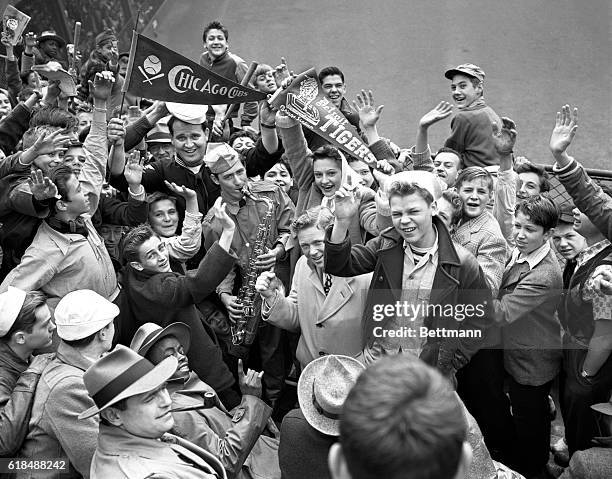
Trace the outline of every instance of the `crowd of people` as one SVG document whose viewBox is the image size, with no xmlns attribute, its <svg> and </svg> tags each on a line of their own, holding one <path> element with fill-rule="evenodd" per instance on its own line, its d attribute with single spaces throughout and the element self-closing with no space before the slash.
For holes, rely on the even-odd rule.
<svg viewBox="0 0 612 479">
<path fill-rule="evenodd" d="M 227 106 L 169 104 L 121 94 L 130 54 L 122 53 L 112 30 L 98 33 L 95 49 L 83 57 L 53 31 L 26 34 L 20 60 L 5 37 L 7 89 L 0 90 L 0 244 L 0 457 L 10 458 L 10 477 L 158 478 L 359 478 L 550 478 L 551 424 L 559 408 L 566 437 L 552 448 L 563 478 L 612 478 L 612 198 L 567 151 L 578 132 L 577 110 L 564 105 L 557 115 L 549 142 L 552 170 L 573 200 L 570 204 L 552 201 L 546 168 L 513 154 L 518 130 L 514 120 L 499 116 L 484 100 L 485 72 L 475 64 L 462 64 L 443 73 L 450 83 L 451 102 L 442 101 L 418 120 L 414 137 L 388 139 L 377 127 L 384 110 L 365 89 L 349 101 L 343 72 L 336 65 L 318 69 L 318 84 L 325 96 L 357 131 L 376 159 L 373 164 L 347 154 L 265 101 L 245 104 L 222 122 Z M 229 30 L 216 20 L 204 27 L 200 65 L 239 84 L 247 73 L 247 63 L 229 50 Z M 277 67 L 259 63 L 249 86 L 269 95 L 289 87 L 294 77 L 283 59 Z M 56 62 L 73 72 L 79 95 L 71 97 L 31 67 Z M 429 145 L 428 130 L 451 115 L 451 130 L 444 145 Z"/>
</svg>

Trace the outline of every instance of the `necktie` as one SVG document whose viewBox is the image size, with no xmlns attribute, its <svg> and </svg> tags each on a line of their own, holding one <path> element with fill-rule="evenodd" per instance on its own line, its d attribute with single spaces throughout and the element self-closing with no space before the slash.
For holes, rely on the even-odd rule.
<svg viewBox="0 0 612 479">
<path fill-rule="evenodd" d="M 325 295 L 328 295 L 332 285 L 332 278 L 330 274 L 325 274 L 325 278 L 323 287 L 324 289 Z"/>
</svg>

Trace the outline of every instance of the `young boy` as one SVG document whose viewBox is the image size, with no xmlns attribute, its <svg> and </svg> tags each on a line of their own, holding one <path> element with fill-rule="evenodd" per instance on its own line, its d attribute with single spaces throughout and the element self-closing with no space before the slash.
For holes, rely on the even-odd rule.
<svg viewBox="0 0 612 479">
<path fill-rule="evenodd" d="M 451 81 L 452 98 L 459 111 L 451 121 L 451 135 L 447 139 L 444 146 L 458 151 L 461 156 L 464 169 L 471 166 L 489 166 L 499 164 L 499 158 L 492 137 L 492 122 L 501 128 L 502 122 L 493 109 L 486 104 L 483 97 L 485 73 L 480 67 L 472 64 L 463 64 L 445 72 L 445 77 Z"/>
<path fill-rule="evenodd" d="M 498 299 L 494 301 L 496 321 L 502 326 L 504 368 L 509 377 L 509 391 L 514 427 L 514 467 L 526 477 L 533 477 L 543 471 L 549 456 L 550 421 L 548 397 L 553 380 L 558 374 L 561 364 L 561 327 L 555 311 L 561 295 L 563 283 L 561 271 L 556 256 L 549 243 L 558 221 L 559 214 L 556 206 L 550 199 L 538 195 L 529 198 L 517 205 L 515 221 L 514 236 L 516 247 L 505 270 Z"/>
</svg>

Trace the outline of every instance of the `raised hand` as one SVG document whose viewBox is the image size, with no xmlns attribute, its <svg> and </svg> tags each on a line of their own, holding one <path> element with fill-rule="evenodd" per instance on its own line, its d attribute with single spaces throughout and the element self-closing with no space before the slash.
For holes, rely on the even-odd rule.
<svg viewBox="0 0 612 479">
<path fill-rule="evenodd" d="M 141 153 L 137 152 L 129 155 L 127 163 L 124 169 L 124 176 L 126 180 L 129 185 L 140 185 L 142 180 L 143 169 L 144 169 L 140 161 L 140 154 Z"/>
<path fill-rule="evenodd" d="M 351 178 L 349 176 L 348 182 L 341 186 L 335 193 L 335 208 L 334 212 L 335 216 L 338 221 L 350 222 L 353 217 L 357 215 L 360 202 L 359 203 L 360 192 L 352 182 Z"/>
<path fill-rule="evenodd" d="M 242 359 L 238 359 L 238 379 L 240 389 L 243 395 L 251 395 L 260 398 L 262 394 L 262 379 L 264 372 L 258 372 L 249 368 L 245 374 L 243 366 Z"/>
<path fill-rule="evenodd" d="M 41 170 L 31 171 L 31 177 L 27 180 L 32 194 L 36 200 L 41 201 L 58 196 L 58 191 L 56 185 L 46 176 L 44 176 Z"/>
<path fill-rule="evenodd" d="M 281 64 L 275 67 L 274 75 L 275 81 L 278 87 L 282 86 L 283 81 L 290 77 L 290 75 L 286 60 L 284 57 L 281 57 Z"/>
<path fill-rule="evenodd" d="M 285 251 L 283 246 L 279 244 L 274 248 L 267 251 L 267 252 L 260 255 L 256 258 L 255 266 L 260 269 L 263 270 L 271 268 L 276 264 L 276 261 L 284 256 Z"/>
<path fill-rule="evenodd" d="M 235 230 L 235 224 L 231 217 L 227 214 L 226 209 L 226 205 L 223 201 L 221 197 L 216 199 L 216 200 L 212 208 L 213 209 L 214 217 L 219 221 L 221 225 L 224 230 Z"/>
<path fill-rule="evenodd" d="M 280 281 L 276 276 L 274 272 L 268 271 L 263 271 L 257 279 L 255 287 L 256 291 L 259 292 L 262 298 L 269 298 L 273 296 L 277 290 L 281 289 L 282 285 Z"/>
<path fill-rule="evenodd" d="M 506 156 L 511 154 L 513 150 L 516 141 L 517 135 L 516 125 L 514 121 L 506 117 L 502 117 L 502 128 L 500 129 L 497 123 L 492 123 L 493 135 L 493 140 L 496 150 L 501 157 Z"/>
<path fill-rule="evenodd" d="M 111 118 L 107 126 L 107 137 L 110 143 L 118 146 L 123 144 L 126 132 L 125 126 L 123 122 L 120 118 Z"/>
<path fill-rule="evenodd" d="M 232 324 L 236 324 L 242 317 L 243 310 L 243 306 L 238 301 L 237 296 L 233 295 L 225 294 L 220 297 L 227 310 L 229 318 Z"/>
<path fill-rule="evenodd" d="M 566 104 L 562 107 L 562 111 L 556 113 L 556 123 L 551 136 L 549 146 L 553 155 L 559 155 L 565 152 L 567 148 L 571 143 L 578 129 L 578 109 L 574 108 L 573 112 L 570 111 L 570 106 Z"/>
<path fill-rule="evenodd" d="M 359 114 L 360 123 L 363 125 L 364 129 L 375 127 L 385 106 L 383 105 L 376 107 L 374 105 L 373 95 L 371 90 L 366 91 L 362 90 L 360 94 L 357 95 L 357 101 L 353 101 L 352 104 L 354 108 Z"/>
<path fill-rule="evenodd" d="M 37 37 L 36 36 L 33 32 L 30 32 L 23 36 L 24 48 L 26 54 L 30 55 L 33 53 L 33 49 L 36 45 L 37 41 Z"/>
<path fill-rule="evenodd" d="M 95 74 L 94 81 L 89 80 L 89 88 L 94 100 L 106 101 L 110 96 L 112 88 L 112 85 L 115 81 L 113 73 L 109 71 L 104 71 Z"/>
<path fill-rule="evenodd" d="M 169 182 L 166 180 L 164 180 L 165 185 L 174 193 L 186 199 L 187 200 L 192 199 L 196 199 L 197 195 L 195 191 L 183 185 L 178 185 L 173 182 Z M 216 199 L 219 200 L 220 198 Z"/>
<path fill-rule="evenodd" d="M 436 107 L 427 113 L 420 119 L 419 124 L 422 127 L 427 128 L 439 121 L 446 118 L 451 115 L 452 111 L 452 106 L 449 102 L 441 101 Z"/>
<path fill-rule="evenodd" d="M 274 125 L 276 120 L 276 111 L 271 107 L 267 101 L 263 101 L 260 105 L 259 116 L 262 123 L 266 125 Z"/>
</svg>

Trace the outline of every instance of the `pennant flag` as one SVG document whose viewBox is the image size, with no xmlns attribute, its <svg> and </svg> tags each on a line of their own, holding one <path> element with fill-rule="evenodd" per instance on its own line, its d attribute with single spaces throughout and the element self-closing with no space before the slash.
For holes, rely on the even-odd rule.
<svg viewBox="0 0 612 479">
<path fill-rule="evenodd" d="M 266 94 L 236 83 L 213 72 L 156 42 L 140 34 L 133 32 L 129 63 L 123 90 L 138 96 L 171 102 L 204 105 L 230 104 L 257 101 L 265 99 Z"/>
<path fill-rule="evenodd" d="M 31 17 L 25 14 L 13 6 L 8 4 L 3 14 L 3 30 L 11 44 L 14 46 L 20 42 L 22 34 L 30 21 Z"/>
<path fill-rule="evenodd" d="M 271 106 L 285 113 L 349 155 L 356 157 L 371 165 L 376 164 L 376 159 L 369 149 L 363 142 L 355 128 L 332 102 L 324 95 L 315 69 L 311 68 L 294 79 L 287 89 L 279 88 L 269 101 Z"/>
<path fill-rule="evenodd" d="M 70 97 L 73 97 L 77 95 L 76 85 L 74 79 L 70 73 L 63 69 L 60 63 L 53 61 L 51 61 L 46 64 L 32 66 L 31 69 L 39 73 L 50 81 L 54 81 L 59 80 L 59 86 L 61 91 L 66 95 Z"/>
</svg>

